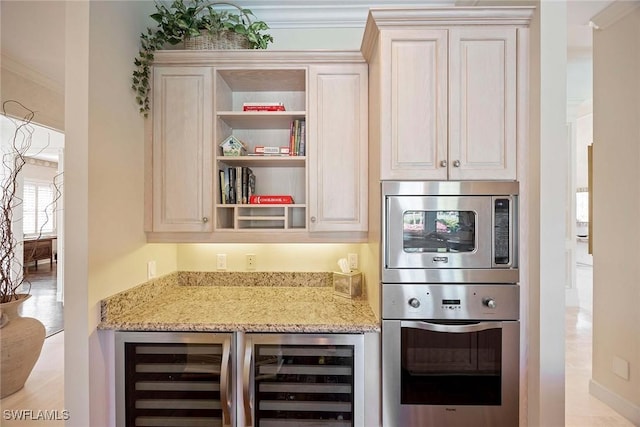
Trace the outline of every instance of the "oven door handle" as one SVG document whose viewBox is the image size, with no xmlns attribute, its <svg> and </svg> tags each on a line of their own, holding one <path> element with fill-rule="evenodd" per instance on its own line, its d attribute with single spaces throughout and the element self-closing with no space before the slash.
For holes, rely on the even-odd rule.
<svg viewBox="0 0 640 427">
<path fill-rule="evenodd" d="M 419 329 L 436 332 L 453 333 L 466 333 L 483 331 L 493 329 L 502 329 L 502 322 L 481 322 L 465 325 L 455 325 L 434 323 L 419 321 L 401 321 L 400 324 L 401 328 L 406 328 Z"/>
</svg>

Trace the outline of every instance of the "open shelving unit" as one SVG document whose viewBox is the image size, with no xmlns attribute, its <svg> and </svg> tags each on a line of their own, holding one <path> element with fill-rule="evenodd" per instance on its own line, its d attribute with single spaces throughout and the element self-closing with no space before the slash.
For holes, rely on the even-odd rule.
<svg viewBox="0 0 640 427">
<path fill-rule="evenodd" d="M 305 68 L 252 69 L 240 68 L 219 68 L 214 72 L 215 160 L 215 188 L 217 192 L 215 200 L 215 231 L 249 231 L 262 230 L 303 231 L 307 229 L 307 156 L 224 156 L 219 144 L 232 134 L 247 145 L 247 153 L 253 153 L 256 146 L 289 146 L 291 125 L 294 120 L 307 120 L 307 73 Z M 219 173 L 233 167 L 249 167 L 255 176 L 255 195 L 291 195 L 295 204 L 261 204 L 222 203 L 221 191 L 223 187 Z M 244 102 L 283 102 L 287 111 L 242 111 Z"/>
</svg>

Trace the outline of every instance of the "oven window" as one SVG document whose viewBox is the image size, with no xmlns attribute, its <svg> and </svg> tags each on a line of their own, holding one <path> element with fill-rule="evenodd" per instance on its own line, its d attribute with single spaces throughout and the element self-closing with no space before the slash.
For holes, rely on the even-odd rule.
<svg viewBox="0 0 640 427">
<path fill-rule="evenodd" d="M 405 252 L 444 253 L 471 252 L 475 250 L 476 213 L 472 211 L 421 211 L 414 210 L 403 212 L 403 248 Z"/>
<path fill-rule="evenodd" d="M 434 332 L 411 328 L 402 328 L 401 337 L 401 403 L 413 405 L 501 405 L 502 329 L 495 329 L 465 333 L 452 333 Z"/>
</svg>

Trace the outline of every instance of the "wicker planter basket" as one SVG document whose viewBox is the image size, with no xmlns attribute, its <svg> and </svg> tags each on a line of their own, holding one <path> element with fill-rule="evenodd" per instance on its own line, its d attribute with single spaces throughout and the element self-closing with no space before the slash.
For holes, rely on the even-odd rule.
<svg viewBox="0 0 640 427">
<path fill-rule="evenodd" d="M 222 31 L 214 35 L 210 34 L 203 30 L 199 36 L 191 37 L 186 37 L 184 41 L 184 48 L 187 50 L 236 49 L 249 49 L 249 40 L 244 35 L 229 31 Z"/>
<path fill-rule="evenodd" d="M 203 30 L 199 36 L 187 36 L 184 40 L 184 49 L 189 50 L 230 49 L 248 49 L 250 45 L 249 41 L 245 35 L 239 34 L 232 31 L 225 30 L 212 34 Z M 241 19 L 246 26 L 250 23 L 250 17 L 238 6 L 229 2 L 210 2 L 207 7 L 219 5 L 226 5 L 236 8 L 240 13 Z"/>
</svg>

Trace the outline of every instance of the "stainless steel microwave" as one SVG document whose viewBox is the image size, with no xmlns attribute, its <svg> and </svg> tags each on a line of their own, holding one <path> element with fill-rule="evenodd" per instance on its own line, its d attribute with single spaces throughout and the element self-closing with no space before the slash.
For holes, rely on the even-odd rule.
<svg viewBox="0 0 640 427">
<path fill-rule="evenodd" d="M 515 283 L 519 281 L 518 264 L 518 183 L 498 181 L 384 181 L 382 185 L 383 203 L 382 219 L 383 223 L 382 250 L 383 262 L 382 283 Z"/>
</svg>

